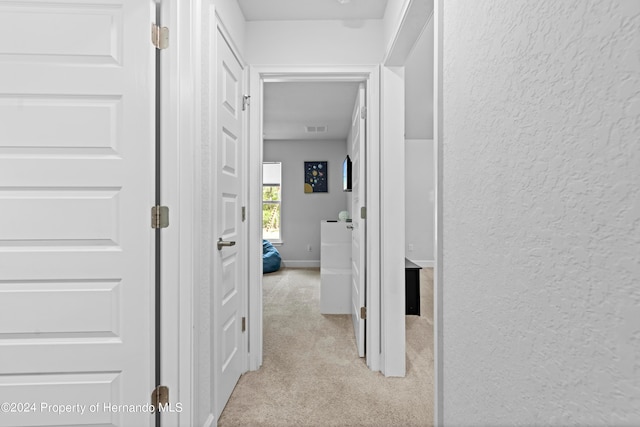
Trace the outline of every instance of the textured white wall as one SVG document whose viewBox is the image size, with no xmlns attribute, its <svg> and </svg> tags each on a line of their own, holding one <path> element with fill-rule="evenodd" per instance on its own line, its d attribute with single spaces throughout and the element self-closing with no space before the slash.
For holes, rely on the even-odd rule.
<svg viewBox="0 0 640 427">
<path fill-rule="evenodd" d="M 278 248 L 286 267 L 320 266 L 320 221 L 328 219 L 338 219 L 339 211 L 347 210 L 347 193 L 342 191 L 342 164 L 347 154 L 346 141 L 264 141 L 264 161 L 282 161 L 282 209 L 281 216 L 283 245 Z M 328 177 L 329 191 L 325 193 L 304 193 L 304 161 L 328 161 Z M 308 252 L 307 247 L 310 243 L 312 251 Z"/>
<path fill-rule="evenodd" d="M 433 140 L 405 140 L 405 257 L 423 266 L 433 267 L 434 257 L 434 237 L 435 215 L 434 197 L 435 193 L 434 180 L 435 176 L 434 167 L 434 151 Z M 413 250 L 410 250 L 409 244 L 413 246 Z"/>
<path fill-rule="evenodd" d="M 443 118 L 444 276 L 444 425 L 640 425 L 640 1 L 473 1 L 447 0 L 444 4 Z"/>
</svg>

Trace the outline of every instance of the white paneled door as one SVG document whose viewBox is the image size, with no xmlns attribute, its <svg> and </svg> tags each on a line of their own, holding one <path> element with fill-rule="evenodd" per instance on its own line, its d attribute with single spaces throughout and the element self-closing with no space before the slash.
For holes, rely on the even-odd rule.
<svg viewBox="0 0 640 427">
<path fill-rule="evenodd" d="M 361 211 L 365 204 L 365 143 L 366 133 L 365 118 L 366 114 L 365 107 L 365 85 L 361 82 L 352 115 L 352 123 L 350 137 L 352 160 L 352 286 L 351 294 L 352 298 L 352 318 L 359 357 L 365 357 L 365 322 L 363 310 L 366 298 L 365 255 L 366 244 L 365 239 L 365 221 L 361 216 Z"/>
<path fill-rule="evenodd" d="M 216 138 L 217 144 L 215 158 L 216 181 L 214 230 L 217 242 L 214 251 L 214 284 L 215 348 L 215 363 L 216 405 L 217 417 L 221 413 L 244 369 L 246 348 L 242 326 L 244 287 L 243 277 L 247 269 L 242 267 L 244 249 L 241 204 L 242 206 L 243 152 L 242 118 L 243 110 L 243 69 L 222 34 L 218 30 L 216 44 L 216 95 L 214 99 L 216 115 Z"/>
<path fill-rule="evenodd" d="M 144 409 L 127 411 L 125 405 L 147 405 L 153 385 L 153 234 L 149 223 L 154 191 L 154 49 L 149 39 L 153 5 L 149 0 L 55 1 L 0 1 L 0 403 L 4 402 L 0 416 L 0 426 L 68 426 L 79 425 L 152 426 L 154 416 Z"/>
</svg>

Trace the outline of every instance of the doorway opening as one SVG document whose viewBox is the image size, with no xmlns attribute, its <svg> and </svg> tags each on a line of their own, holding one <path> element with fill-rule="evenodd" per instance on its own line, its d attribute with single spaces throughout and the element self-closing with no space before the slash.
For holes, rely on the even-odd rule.
<svg viewBox="0 0 640 427">
<path fill-rule="evenodd" d="M 280 273 L 280 285 L 277 290 L 269 287 L 274 275 L 263 277 L 263 302 L 265 322 L 275 320 L 268 314 L 275 310 L 289 313 L 303 306 L 316 317 L 331 315 L 350 315 L 360 310 L 361 303 L 352 308 L 352 293 L 358 299 L 363 278 L 359 280 L 360 262 L 360 236 L 356 234 L 365 226 L 359 218 L 351 219 L 352 203 L 364 200 L 358 197 L 364 189 L 364 179 L 354 179 L 356 192 L 344 189 L 343 166 L 348 156 L 355 159 L 356 167 L 360 166 L 360 142 L 360 120 L 354 121 L 354 110 L 360 115 L 361 81 L 286 81 L 288 82 L 264 82 L 263 112 L 262 215 L 262 238 L 266 253 L 263 257 L 265 271 L 271 271 L 274 247 L 284 269 L 312 269 L 306 273 L 289 271 Z M 351 327 L 346 322 L 342 332 L 347 337 L 360 337 L 362 342 L 348 343 L 344 349 L 364 356 L 364 322 L 357 318 Z M 279 301 L 274 295 L 295 300 L 304 287 L 309 295 L 290 306 L 290 300 Z M 308 290 L 299 283 L 292 284 L 294 276 L 297 281 L 306 279 L 316 284 Z M 278 335 L 272 326 L 265 324 L 271 338 Z M 273 348 L 272 343 L 265 343 L 265 349 Z M 288 286 L 295 287 L 291 293 L 285 291 Z M 353 250 L 358 250 L 358 257 L 352 257 Z M 352 176 L 359 177 L 359 169 Z M 352 268 L 353 260 L 359 263 Z"/>
<path fill-rule="evenodd" d="M 413 355 L 417 363 L 424 367 L 423 380 L 433 386 L 435 377 L 434 368 L 434 278 L 435 256 L 435 196 L 436 184 L 433 111 L 434 89 L 434 20 L 429 18 L 424 24 L 422 31 L 413 42 L 413 46 L 402 63 L 404 67 L 405 91 L 405 226 L 406 290 L 407 294 L 406 347 L 408 356 Z M 434 401 L 434 390 L 431 386 L 425 396 L 429 408 L 433 411 Z M 407 370 L 417 367 L 408 365 Z"/>
<path fill-rule="evenodd" d="M 350 211 L 350 194 L 342 189 L 342 163 L 349 153 L 348 140 L 353 108 L 358 89 L 358 82 L 266 82 L 264 86 L 262 189 L 263 238 L 277 246 L 287 267 L 320 267 L 320 221 L 337 219 L 341 211 Z"/>
<path fill-rule="evenodd" d="M 283 68 L 256 68 L 251 71 L 250 84 L 253 98 L 250 131 L 250 147 L 249 205 L 254 207 L 249 210 L 250 266 L 249 326 L 250 330 L 250 369 L 257 370 L 263 363 L 263 347 L 262 239 L 263 233 L 263 163 L 278 161 L 282 164 L 282 190 L 280 202 L 281 240 L 275 244 L 282 253 L 284 265 L 290 267 L 320 267 L 320 220 L 326 219 L 338 220 L 339 213 L 348 209 L 349 198 L 342 188 L 342 165 L 348 153 L 345 135 L 340 135 L 341 124 L 328 121 L 328 116 L 317 115 L 315 119 L 300 117 L 303 107 L 319 97 L 325 97 L 325 109 L 332 98 L 327 91 L 335 90 L 339 93 L 357 88 L 363 83 L 369 100 L 377 100 L 377 69 L 365 67 L 348 70 L 333 67 L 329 69 L 294 70 Z M 328 169 L 326 190 L 305 192 L 305 182 L 305 162 L 315 163 Z M 369 317 L 370 327 L 367 332 L 367 348 L 379 348 L 380 335 L 379 310 L 374 310 Z M 379 276 L 377 272 L 368 276 L 371 290 L 367 295 L 367 305 L 379 306 Z M 319 202 L 320 208 L 311 210 L 309 221 L 314 223 L 308 230 L 293 219 L 304 208 Z M 367 351 L 367 365 L 374 370 L 378 370 L 379 351 Z M 355 92 L 353 98 L 341 96 L 349 106 L 346 122 L 350 125 Z M 278 114 L 288 117 L 295 116 L 302 121 L 288 125 L 277 118 Z M 373 153 L 379 142 L 379 132 L 369 131 L 372 137 Z M 283 94 L 276 94 L 270 99 L 271 89 L 283 90 Z M 286 153 L 286 158 L 272 157 L 275 153 Z M 379 198 L 375 197 L 370 201 L 375 205 Z M 304 91 L 315 89 L 315 95 Z M 268 107 L 273 101 L 276 105 L 274 109 Z M 376 188 L 377 180 L 370 189 Z M 293 137 L 286 135 L 298 133 Z"/>
</svg>

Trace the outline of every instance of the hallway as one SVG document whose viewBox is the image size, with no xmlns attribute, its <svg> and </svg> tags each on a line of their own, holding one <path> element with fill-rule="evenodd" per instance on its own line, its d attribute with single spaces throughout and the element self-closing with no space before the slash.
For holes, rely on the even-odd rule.
<svg viewBox="0 0 640 427">
<path fill-rule="evenodd" d="M 433 350 L 432 317 L 433 310 L 432 269 L 423 269 L 421 276 L 421 316 L 407 316 L 407 376 L 403 378 L 386 378 L 381 374 L 370 371 L 356 353 L 351 318 L 347 315 L 320 315 L 319 309 L 320 274 L 318 269 L 299 269 L 286 268 L 264 276 L 264 364 L 261 369 L 242 376 L 220 418 L 218 426 L 426 426 L 432 424 Z"/>
</svg>

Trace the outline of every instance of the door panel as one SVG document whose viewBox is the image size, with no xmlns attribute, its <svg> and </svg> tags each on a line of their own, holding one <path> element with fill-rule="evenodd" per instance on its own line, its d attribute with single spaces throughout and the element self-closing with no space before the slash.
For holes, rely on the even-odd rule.
<svg viewBox="0 0 640 427">
<path fill-rule="evenodd" d="M 0 139 L 0 148 L 6 152 L 17 151 L 19 146 L 21 151 L 33 152 L 37 150 L 60 154 L 86 154 L 91 152 L 117 155 L 117 117 L 122 113 L 122 104 L 117 96 L 32 96 L 3 96 L 0 100 L 0 117 L 3 117 L 3 134 L 13 135 L 13 139 Z M 15 105 L 20 105 L 21 109 L 16 109 Z M 34 127 L 32 123 L 39 123 Z"/>
<path fill-rule="evenodd" d="M 153 416 L 147 412 L 127 413 L 104 410 L 104 405 L 148 404 L 153 386 L 153 234 L 149 223 L 154 191 L 154 51 L 149 34 L 153 5 L 149 0 L 110 0 L 94 4 L 70 0 L 61 2 L 0 2 L 0 402 L 38 402 L 37 411 L 1 414 L 0 426 L 99 425 L 152 426 Z M 39 405 L 87 405 L 85 413 L 56 414 Z M 88 411 L 88 405 L 99 403 L 100 411 Z"/>
<path fill-rule="evenodd" d="M 365 264 L 365 222 L 361 217 L 361 209 L 365 204 L 365 130 L 365 120 L 362 114 L 365 104 L 365 94 L 364 83 L 360 85 L 352 116 L 351 138 L 352 168 L 352 278 L 352 318 L 359 357 L 365 357 L 365 320 L 361 318 L 361 307 L 365 306 L 366 291 Z"/>
<path fill-rule="evenodd" d="M 217 77 L 216 136 L 218 141 L 216 155 L 216 213 L 215 236 L 227 242 L 235 242 L 235 246 L 226 246 L 214 251 L 214 292 L 216 324 L 216 403 L 217 417 L 221 414 L 244 368 L 243 354 L 245 350 L 241 328 L 243 292 L 242 268 L 244 246 L 241 216 L 242 184 L 241 168 L 242 150 L 242 112 L 240 108 L 242 96 L 242 68 L 222 34 L 217 31 Z"/>
<path fill-rule="evenodd" d="M 63 65 L 74 64 L 114 64 L 121 65 L 124 45 L 123 40 L 125 24 L 124 19 L 126 13 L 129 24 L 131 20 L 130 11 L 134 9 L 122 7 L 123 2 L 111 1 L 107 3 L 67 2 L 63 4 L 52 2 L 25 2 L 18 4 L 14 2 L 4 2 L 0 6 L 0 27 L 7 36 L 0 39 L 0 51 L 4 55 L 12 55 L 16 59 L 42 63 L 49 62 Z M 143 9 L 148 6 L 148 2 L 137 1 L 137 10 L 145 15 L 147 31 L 150 25 L 149 14 Z"/>
</svg>

